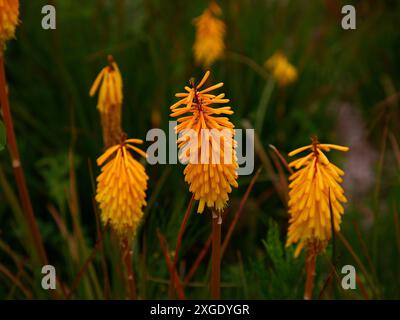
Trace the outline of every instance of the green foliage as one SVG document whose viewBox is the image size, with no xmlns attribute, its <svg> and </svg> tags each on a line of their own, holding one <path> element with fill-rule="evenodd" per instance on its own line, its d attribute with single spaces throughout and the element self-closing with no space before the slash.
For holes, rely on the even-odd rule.
<svg viewBox="0 0 400 320">
<path fill-rule="evenodd" d="M 44 179 L 46 188 L 45 193 L 50 197 L 51 201 L 55 202 L 61 212 L 65 212 L 65 208 L 68 198 L 68 194 L 70 186 L 70 175 L 69 177 L 71 163 L 70 162 L 69 154 L 65 152 L 66 153 L 62 153 L 48 157 L 43 158 L 37 161 L 37 167 L 40 174 Z M 76 168 L 80 167 L 79 166 L 79 158 L 75 157 L 74 160 L 75 163 L 71 164 Z"/>
<path fill-rule="evenodd" d="M 261 255 L 252 263 L 249 274 L 252 275 L 252 282 L 258 286 L 262 296 L 268 299 L 301 299 L 303 296 L 305 273 L 304 272 L 304 258 L 302 254 L 299 258 L 294 258 L 294 249 L 291 247 L 285 249 L 281 236 L 278 224 L 274 221 L 270 219 L 266 239 L 261 241 L 264 247 L 265 253 Z"/>
</svg>

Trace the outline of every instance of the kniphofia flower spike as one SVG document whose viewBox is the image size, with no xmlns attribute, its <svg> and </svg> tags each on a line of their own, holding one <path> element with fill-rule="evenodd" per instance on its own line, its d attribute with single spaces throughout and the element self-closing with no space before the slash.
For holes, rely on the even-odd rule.
<svg viewBox="0 0 400 320">
<path fill-rule="evenodd" d="M 196 29 L 196 34 L 195 43 L 193 47 L 195 62 L 205 67 L 209 67 L 218 59 L 222 57 L 225 49 L 224 39 L 225 33 L 225 25 L 223 21 L 218 18 L 223 12 L 216 2 L 212 1 L 207 9 L 198 17 L 194 21 Z"/>
<path fill-rule="evenodd" d="M 118 143 L 122 133 L 121 122 L 121 117 L 123 98 L 123 86 L 121 74 L 117 65 L 112 56 L 108 56 L 109 66 L 104 67 L 96 78 L 90 90 L 89 95 L 93 96 L 99 91 L 97 105 L 101 118 L 101 122 L 103 134 L 103 138 L 105 147 L 109 147 Z"/>
<path fill-rule="evenodd" d="M 124 139 L 121 143 L 107 149 L 104 154 L 97 159 L 98 166 L 102 166 L 100 174 L 97 179 L 97 188 L 96 201 L 100 204 L 102 222 L 106 225 L 109 224 L 121 239 L 132 238 L 135 234 L 143 215 L 143 206 L 147 205 L 145 201 L 148 177 L 142 164 L 134 159 L 130 151 L 134 151 L 146 158 L 146 153 L 133 145 L 144 143 L 139 139 Z"/>
<path fill-rule="evenodd" d="M 284 87 L 296 81 L 298 77 L 298 73 L 296 68 L 289 62 L 287 58 L 282 52 L 278 51 L 265 62 L 265 66 L 272 74 L 272 75 L 281 87 Z"/>
<path fill-rule="evenodd" d="M 176 97 L 181 98 L 178 102 L 171 106 L 172 117 L 179 117 L 176 132 L 183 134 L 178 140 L 178 147 L 184 151 L 181 155 L 184 159 L 189 161 L 184 171 L 185 179 L 190 186 L 190 190 L 199 201 L 198 212 L 202 213 L 206 205 L 219 211 L 223 210 L 226 205 L 233 187 L 237 188 L 237 161 L 236 156 L 233 125 L 227 117 L 220 117 L 220 115 L 230 115 L 234 113 L 229 106 L 214 108 L 213 104 L 224 104 L 229 102 L 223 93 L 214 96 L 211 92 L 222 87 L 223 83 L 218 84 L 202 89 L 210 74 L 208 70 L 197 86 L 192 79 L 189 86 L 185 87 L 186 93 L 176 93 Z M 189 128 L 196 133 L 196 146 L 192 148 L 193 141 L 188 133 Z M 195 160 L 191 153 L 195 147 L 198 151 Z M 207 132 L 208 136 L 201 133 Z M 225 157 L 226 152 L 230 153 Z"/>
<path fill-rule="evenodd" d="M 18 16 L 19 18 L 19 0 L 0 0 L 0 55 L 3 50 L 5 45 L 5 42 L 11 39 L 15 36 L 15 30 L 17 25 L 19 21 Z"/>
<path fill-rule="evenodd" d="M 325 154 L 331 150 L 348 151 L 350 148 L 331 144 L 320 144 L 317 139 L 313 138 L 312 144 L 297 149 L 289 153 L 289 156 L 294 156 L 304 151 L 310 151 L 309 154 L 290 163 L 289 166 L 294 168 L 297 171 L 290 176 L 289 206 L 290 222 L 287 241 L 286 245 L 288 246 L 294 243 L 298 243 L 295 253 L 296 257 L 304 247 L 312 247 L 316 255 L 324 250 L 331 237 L 332 229 L 330 208 L 332 208 L 333 222 L 335 232 L 340 230 L 341 217 L 345 211 L 342 204 L 347 202 L 343 189 L 340 184 L 344 173 L 341 169 L 329 161 Z"/>
</svg>

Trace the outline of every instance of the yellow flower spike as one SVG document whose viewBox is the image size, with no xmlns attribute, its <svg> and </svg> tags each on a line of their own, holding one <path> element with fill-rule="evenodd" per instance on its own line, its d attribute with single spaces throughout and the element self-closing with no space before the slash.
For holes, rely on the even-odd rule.
<svg viewBox="0 0 400 320">
<path fill-rule="evenodd" d="M 297 242 L 297 247 L 295 251 L 295 256 L 298 256 L 303 248 L 310 248 L 316 255 L 325 249 L 332 235 L 330 204 L 332 208 L 333 221 L 335 232 L 340 230 L 341 217 L 344 212 L 342 203 L 348 202 L 344 195 L 344 191 L 340 185 L 344 172 L 329 161 L 322 150 L 327 151 L 331 149 L 342 151 L 349 151 L 348 147 L 339 146 L 330 144 L 321 144 L 314 137 L 311 145 L 299 148 L 289 153 L 289 156 L 293 156 L 307 150 L 311 150 L 309 154 L 299 159 L 293 161 L 288 165 L 296 170 L 289 178 L 289 214 L 290 216 L 288 234 L 286 245 L 287 247 Z"/>
<path fill-rule="evenodd" d="M 19 16 L 19 0 L 0 0 L 0 53 L 4 48 L 6 41 L 10 40 L 10 39 L 14 38 L 15 34 L 15 29 L 19 22 L 18 18 Z"/>
<path fill-rule="evenodd" d="M 206 10 L 204 10 L 202 14 L 194 20 L 196 31 L 195 43 L 193 47 L 194 55 L 196 63 L 207 67 L 211 66 L 216 60 L 222 57 L 225 49 L 224 39 L 225 33 L 225 23 L 217 17 L 223 13 L 221 9 L 216 2 L 212 1 Z M 201 82 L 199 84 L 201 87 Z"/>
<path fill-rule="evenodd" d="M 109 109 L 116 105 L 121 105 L 123 101 L 122 84 L 122 77 L 120 72 L 118 66 L 111 55 L 108 57 L 109 65 L 103 68 L 95 80 L 90 90 L 89 95 L 93 97 L 96 93 L 100 87 L 99 97 L 97 106 L 100 112 L 109 112 Z"/>
<path fill-rule="evenodd" d="M 180 149 L 186 151 L 181 153 L 180 158 L 189 162 L 184 170 L 185 180 L 189 185 L 189 189 L 194 195 L 195 199 L 199 201 L 198 212 L 202 213 L 206 206 L 221 212 L 227 204 L 232 187 L 237 188 L 237 172 L 236 144 L 233 138 L 234 132 L 234 126 L 227 117 L 218 116 L 234 114 L 230 107 L 214 108 L 212 104 L 223 104 L 228 102 L 224 94 L 214 95 L 209 92 L 222 87 L 223 83 L 211 86 L 201 90 L 210 75 L 208 70 L 197 86 L 192 78 L 190 87 L 184 87 L 187 92 L 175 94 L 182 99 L 171 107 L 173 117 L 177 117 L 176 133 L 183 133 L 177 142 Z M 186 133 L 186 129 L 192 129 L 198 136 L 197 156 L 190 154 L 192 143 L 190 136 Z M 216 129 L 207 136 L 202 135 L 202 129 Z M 224 162 L 225 150 L 229 150 L 228 159 L 228 163 Z"/>
<path fill-rule="evenodd" d="M 90 90 L 89 95 L 93 97 L 98 91 L 98 102 L 97 107 L 101 117 L 101 122 L 103 133 L 104 146 L 109 147 L 119 142 L 120 137 L 122 133 L 121 124 L 121 117 L 123 97 L 122 86 L 123 88 L 122 77 L 118 67 L 118 66 L 111 55 L 108 57 L 109 65 L 104 67 L 96 78 Z"/>
<path fill-rule="evenodd" d="M 298 77 L 297 69 L 288 61 L 286 56 L 282 52 L 279 51 L 275 53 L 274 52 L 273 56 L 268 59 L 265 63 L 265 67 L 271 72 L 273 76 L 281 87 L 284 87 L 296 81 Z"/>
<path fill-rule="evenodd" d="M 101 211 L 101 218 L 104 225 L 109 225 L 121 239 L 130 239 L 135 236 L 139 224 L 143 216 L 143 207 L 147 204 L 145 201 L 148 177 L 142 164 L 133 158 L 128 149 L 134 150 L 140 154 L 145 156 L 144 152 L 132 145 L 134 143 L 140 144 L 144 141 L 137 139 L 127 139 L 118 144 L 107 149 L 102 156 L 97 159 L 98 166 L 101 166 L 101 173 L 97 178 L 97 185 L 96 200 L 99 204 Z"/>
</svg>

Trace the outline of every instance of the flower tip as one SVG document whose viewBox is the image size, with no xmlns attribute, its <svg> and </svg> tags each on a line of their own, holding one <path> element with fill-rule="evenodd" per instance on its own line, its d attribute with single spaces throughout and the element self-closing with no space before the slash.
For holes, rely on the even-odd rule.
<svg viewBox="0 0 400 320">
<path fill-rule="evenodd" d="M 289 153 L 288 156 L 291 157 L 299 153 L 300 153 L 305 150 L 309 149 L 313 146 L 309 145 L 307 146 L 301 147 L 294 150 Z"/>
<path fill-rule="evenodd" d="M 110 65 L 111 65 L 115 62 L 114 58 L 110 53 L 107 57 L 107 59 Z"/>
<path fill-rule="evenodd" d="M 202 199 L 200 199 L 198 207 L 197 213 L 201 213 L 199 214 L 203 213 L 205 206 L 205 201 Z"/>
<path fill-rule="evenodd" d="M 326 147 L 324 148 L 332 149 L 344 152 L 346 152 L 350 150 L 350 148 L 346 146 L 342 146 L 333 144 L 320 144 L 321 147 Z"/>
<path fill-rule="evenodd" d="M 142 139 L 138 139 L 134 138 L 126 139 L 126 135 L 122 137 L 121 136 L 121 140 L 127 142 L 127 143 L 142 144 L 144 143 Z"/>
</svg>

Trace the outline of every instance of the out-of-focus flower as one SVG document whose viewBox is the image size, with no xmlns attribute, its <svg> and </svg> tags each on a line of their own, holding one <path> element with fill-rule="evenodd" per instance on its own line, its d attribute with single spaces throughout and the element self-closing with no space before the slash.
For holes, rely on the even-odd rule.
<svg viewBox="0 0 400 320">
<path fill-rule="evenodd" d="M 119 142 L 122 133 L 121 124 L 121 116 L 123 97 L 122 87 L 123 87 L 121 74 L 117 65 L 112 56 L 108 56 L 109 65 L 103 68 L 95 80 L 90 90 L 89 95 L 94 96 L 98 90 L 99 91 L 97 107 L 100 113 L 103 133 L 103 138 L 105 147 L 109 147 Z"/>
<path fill-rule="evenodd" d="M 306 150 L 312 151 L 307 155 L 290 163 L 289 166 L 298 170 L 290 176 L 289 206 L 290 222 L 288 232 L 288 236 L 286 244 L 288 246 L 294 243 L 298 243 L 297 247 L 295 251 L 297 257 L 304 247 L 311 248 L 314 254 L 318 254 L 325 249 L 332 233 L 331 214 L 330 208 L 332 209 L 333 223 L 335 231 L 340 231 L 341 216 L 345 212 L 342 203 L 347 202 L 343 189 L 340 185 L 344 172 L 328 160 L 323 151 L 328 152 L 332 149 L 342 151 L 348 151 L 349 147 L 344 147 L 331 144 L 320 144 L 315 137 L 311 145 L 299 148 L 289 153 L 290 157 Z"/>
<path fill-rule="evenodd" d="M 195 60 L 199 64 L 203 65 L 205 67 L 209 67 L 218 59 L 223 55 L 225 48 L 224 40 L 225 32 L 225 25 L 223 21 L 218 18 L 223 12 L 216 2 L 212 1 L 207 9 L 198 17 L 194 21 L 196 29 L 196 34 L 195 43 L 193 47 Z"/>
<path fill-rule="evenodd" d="M 272 74 L 280 86 L 284 87 L 296 81 L 298 77 L 298 73 L 296 68 L 289 62 L 287 58 L 283 53 L 278 51 L 265 62 L 265 66 Z"/>
<path fill-rule="evenodd" d="M 19 0 L 0 0 L 0 51 L 4 49 L 5 42 L 11 39 L 15 36 L 15 29 L 18 24 L 19 20 L 18 21 L 19 13 Z"/>
<path fill-rule="evenodd" d="M 146 205 L 145 201 L 148 177 L 142 164 L 133 158 L 130 152 L 132 150 L 140 154 L 141 156 L 146 157 L 144 152 L 131 144 L 140 144 L 144 142 L 139 139 L 127 139 L 119 144 L 108 148 L 97 160 L 98 166 L 102 166 L 101 173 L 97 178 L 97 189 L 96 200 L 99 204 L 101 211 L 101 215 L 102 221 L 106 226 L 108 223 L 121 239 L 133 237 L 142 218 L 143 214 L 142 208 Z"/>
<path fill-rule="evenodd" d="M 177 93 L 176 97 L 183 98 L 171 106 L 172 117 L 179 117 L 176 132 L 182 134 L 178 141 L 179 148 L 182 150 L 181 159 L 189 161 L 184 171 L 185 179 L 190 186 L 190 190 L 199 201 L 198 212 L 202 213 L 206 205 L 219 211 L 223 210 L 229 198 L 228 194 L 232 191 L 232 187 L 238 187 L 237 180 L 237 163 L 235 147 L 235 142 L 233 138 L 234 130 L 234 125 L 230 122 L 228 117 L 216 117 L 216 115 L 230 115 L 234 113 L 229 106 L 216 108 L 211 105 L 228 103 L 230 99 L 224 99 L 225 94 L 214 95 L 209 93 L 223 86 L 221 82 L 200 91 L 211 73 L 207 71 L 198 85 L 191 81 L 191 87 L 185 86 L 186 93 Z M 196 137 L 195 146 L 191 135 L 194 131 Z"/>
</svg>

